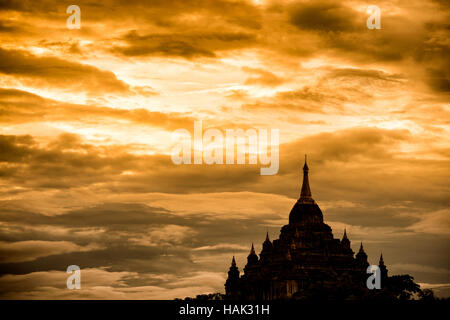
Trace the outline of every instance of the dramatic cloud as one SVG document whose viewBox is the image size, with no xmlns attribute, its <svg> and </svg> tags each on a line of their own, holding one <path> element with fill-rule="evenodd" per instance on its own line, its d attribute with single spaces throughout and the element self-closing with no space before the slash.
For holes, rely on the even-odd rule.
<svg viewBox="0 0 450 320">
<path fill-rule="evenodd" d="M 338 3 L 329 1 L 309 1 L 294 9 L 291 15 L 291 21 L 298 29 L 330 32 L 349 31 L 356 28 L 354 21 L 356 20 L 355 17 L 358 13 Z"/>
<path fill-rule="evenodd" d="M 169 130 L 175 130 L 193 124 L 194 118 L 178 113 L 173 113 L 153 112 L 146 109 L 139 108 L 133 109 L 122 109 L 90 105 L 85 105 L 65 103 L 43 98 L 37 95 L 28 92 L 12 89 L 0 89 L 0 122 L 9 123 L 15 123 L 38 122 L 44 120 L 53 122 L 64 121 L 68 119 L 72 121 L 96 123 L 102 123 L 114 121 L 119 122 L 126 120 L 133 124 L 140 124 L 163 128 Z"/>
<path fill-rule="evenodd" d="M 32 261 L 40 257 L 76 251 L 84 251 L 93 250 L 92 246 L 81 247 L 69 242 L 63 241 L 42 241 L 38 240 L 34 241 L 22 241 L 10 243 L 4 242 L 0 242 L 0 252 L 3 260 L 0 262 L 11 262 Z"/>
<path fill-rule="evenodd" d="M 366 29 L 368 3 L 360 1 L 210 0 L 103 1 L 81 0 L 76 3 L 81 9 L 81 29 L 67 29 L 67 4 L 52 0 L 40 1 L 4 1 L 0 6 L 0 275 L 0 297 L 8 299 L 48 298 L 67 299 L 169 299 L 211 292 L 222 292 L 227 270 L 234 254 L 241 272 L 252 241 L 259 252 L 267 230 L 271 239 L 276 238 L 299 194 L 304 153 L 308 155 L 312 193 L 337 238 L 346 227 L 354 251 L 362 240 L 370 262 L 376 262 L 382 251 L 390 274 L 410 273 L 425 287 L 433 288 L 439 295 L 448 296 L 450 279 L 448 254 L 450 191 L 449 73 L 448 4 L 444 1 L 405 0 L 376 2 L 381 10 L 381 29 Z M 225 134 L 227 129 L 279 129 L 279 172 L 272 176 L 260 176 L 260 165 L 175 165 L 170 157 L 177 142 L 171 133 L 180 128 L 194 135 L 194 122 L 202 120 L 204 130 L 214 128 Z M 82 272 L 82 290 L 66 290 L 67 265 L 80 265 Z"/>
<path fill-rule="evenodd" d="M 77 63 L 67 61 L 53 57 L 39 57 L 23 51 L 15 50 L 7 50 L 0 48 L 0 72 L 4 74 L 16 76 L 21 80 L 22 78 L 32 84 L 43 85 L 47 85 L 64 88 L 69 87 L 73 90 L 77 90 L 88 91 L 92 93 L 107 92 L 111 92 L 126 93 L 129 89 L 128 85 L 117 79 L 113 72 L 107 71 L 102 71 L 94 67 Z"/>
<path fill-rule="evenodd" d="M 254 40 L 254 36 L 250 34 L 238 33 L 233 34 L 219 33 L 201 33 L 179 34 L 159 34 L 140 36 L 134 30 L 123 37 L 127 46 L 115 48 L 114 51 L 118 51 L 127 56 L 145 56 L 149 55 L 162 56 L 170 56 L 190 58 L 197 57 L 216 57 L 215 51 L 235 49 L 251 45 Z"/>
</svg>

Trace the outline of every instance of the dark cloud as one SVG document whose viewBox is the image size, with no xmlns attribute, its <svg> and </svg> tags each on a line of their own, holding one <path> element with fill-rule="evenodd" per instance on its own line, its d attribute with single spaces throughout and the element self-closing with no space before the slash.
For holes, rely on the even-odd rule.
<svg viewBox="0 0 450 320">
<path fill-rule="evenodd" d="M 31 261 L 0 263 L 0 273 L 19 274 L 38 271 L 55 270 L 62 270 L 75 261 L 83 268 L 107 266 L 112 271 L 125 271 L 163 273 L 177 273 L 181 270 L 192 271 L 196 268 L 192 256 L 194 249 L 221 243 L 234 244 L 213 253 L 230 253 L 237 250 L 236 246 L 244 237 L 246 242 L 264 237 L 265 222 L 257 217 L 251 219 L 244 217 L 232 220 L 212 219 L 202 214 L 176 215 L 166 209 L 151 207 L 136 203 L 106 203 L 101 205 L 75 210 L 57 216 L 46 216 L 39 213 L 20 211 L 7 202 L 2 202 L 1 222 L 9 222 L 11 229 L 0 230 L 0 240 L 15 241 L 8 235 L 13 234 L 12 230 L 21 226 L 46 227 L 64 227 L 70 229 L 64 234 L 45 235 L 37 232 L 23 232 L 24 250 L 16 252 L 18 256 L 28 252 L 31 257 L 40 253 L 39 248 L 24 245 L 45 238 L 45 243 L 50 244 L 49 238 L 53 241 L 57 240 L 71 248 L 75 247 L 84 248 L 93 243 L 97 245 L 98 249 L 91 245 L 91 250 L 75 250 L 69 254 L 49 251 L 47 256 L 35 258 Z M 206 250 L 195 250 L 196 255 L 212 255 Z M 83 228 L 93 228 L 94 232 L 82 236 Z M 106 231 L 97 236 L 94 231 L 100 227 Z M 253 224 L 253 229 L 246 232 L 248 224 Z M 74 236 L 73 232 L 78 232 L 78 236 Z M 215 267 L 223 268 L 220 264 Z M 71 245 L 69 241 L 76 243 Z"/>
<path fill-rule="evenodd" d="M 71 89 L 85 91 L 93 93 L 127 93 L 130 87 L 122 81 L 117 79 L 115 75 L 110 71 L 103 71 L 94 67 L 64 60 L 54 57 L 42 57 L 33 55 L 25 51 L 15 50 L 6 50 L 0 47 L 0 72 L 9 75 L 13 75 L 30 80 L 39 87 L 42 85 L 49 85 L 61 88 L 71 87 Z"/>
<path fill-rule="evenodd" d="M 335 77 L 337 78 L 346 77 L 354 79 L 355 78 L 368 78 L 378 80 L 395 82 L 403 78 L 399 75 L 391 74 L 378 70 L 363 69 L 353 68 L 340 68 L 332 69 L 326 77 Z"/>
<path fill-rule="evenodd" d="M 81 122 L 100 123 L 113 120 L 120 121 L 126 120 L 132 123 L 152 126 L 172 130 L 189 126 L 193 123 L 194 119 L 186 114 L 176 113 L 167 113 L 150 111 L 141 108 L 133 109 L 123 109 L 100 106 L 89 105 L 71 104 L 43 98 L 37 95 L 23 91 L 14 89 L 4 89 L 0 88 L 0 122 L 7 123 L 17 123 L 36 122 L 40 121 L 44 118 L 48 121 L 64 121 L 68 119 Z"/>
<path fill-rule="evenodd" d="M 305 86 L 296 90 L 284 91 L 280 91 L 272 98 L 257 101 L 250 103 L 245 103 L 240 107 L 244 110 L 254 110 L 275 109 L 279 111 L 290 112 L 308 113 L 325 114 L 327 109 L 339 114 L 345 112 L 345 108 L 341 105 L 346 102 L 350 101 L 351 97 L 343 94 L 326 90 L 320 85 L 318 86 Z"/>
<path fill-rule="evenodd" d="M 402 64 L 402 69 L 413 78 L 419 79 L 418 74 L 425 73 L 424 81 L 434 90 L 438 92 L 448 92 L 449 74 L 448 59 L 443 58 L 449 56 L 449 45 L 445 39 L 448 32 L 448 19 L 445 13 L 431 17 L 420 12 L 413 7 L 406 14 L 389 14 L 381 2 L 381 30 L 368 30 L 365 25 L 367 17 L 366 13 L 359 13 L 340 3 L 328 1 L 308 1 L 286 8 L 290 17 L 290 22 L 301 31 L 304 38 L 318 40 L 313 43 L 318 51 L 336 51 L 332 55 L 362 64 L 377 62 Z M 410 60 L 415 62 L 414 66 L 410 64 Z M 313 32 L 314 36 L 307 33 Z M 437 6 L 435 10 L 440 11 Z"/>
<path fill-rule="evenodd" d="M 119 190 L 133 192 L 157 192 L 163 190 L 171 192 L 190 192 L 210 189 L 212 182 L 208 180 L 213 177 L 221 181 L 223 190 L 233 190 L 236 183 L 244 185 L 256 179 L 259 167 L 248 165 L 234 169 L 233 165 L 215 167 L 177 166 L 173 164 L 169 155 L 138 156 L 126 153 L 127 146 L 102 147 L 98 148 L 80 142 L 71 135 L 63 135 L 46 146 L 38 146 L 30 136 L 0 136 L 0 148 L 3 162 L 0 166 L 0 175 L 5 179 L 12 181 L 28 188 L 68 188 L 115 180 L 118 183 L 108 183 L 107 188 L 114 192 Z M 136 176 L 125 176 L 121 173 L 128 170 L 139 172 Z M 186 184 L 191 186 L 189 190 L 185 189 Z M 29 177 L 24 180 L 25 175 Z"/>
<path fill-rule="evenodd" d="M 0 136 L 0 149 L 2 152 L 2 162 L 0 172 L 3 179 L 17 179 L 21 180 L 27 184 L 48 188 L 61 188 L 73 186 L 73 183 L 78 184 L 91 183 L 102 175 L 107 176 L 114 172 L 118 173 L 121 171 L 120 166 L 121 162 L 133 163 L 133 156 L 123 154 L 107 160 L 96 151 L 89 146 L 80 144 L 77 145 L 78 151 L 85 151 L 85 154 L 81 153 L 61 150 L 50 147 L 49 149 L 42 149 L 36 144 L 30 136 L 21 136 L 17 137 L 5 136 Z M 37 176 L 41 176 L 42 180 L 38 181 L 32 179 L 27 182 L 22 180 L 25 175 Z M 79 174 L 81 174 L 77 180 L 76 176 Z"/>
<path fill-rule="evenodd" d="M 187 58 L 202 57 L 215 57 L 217 51 L 230 50 L 250 46 L 255 43 L 255 36 L 251 34 L 241 33 L 191 33 L 177 34 L 173 33 L 167 34 L 153 34 L 141 36 L 135 31 L 131 31 L 122 38 L 126 45 L 114 48 L 113 51 L 120 52 L 127 56 L 175 56 Z"/>
<path fill-rule="evenodd" d="M 85 18 L 89 21 L 94 21 L 121 18 L 126 18 L 130 19 L 135 18 L 146 18 L 144 21 L 148 22 L 155 21 L 163 25 L 168 23 L 169 19 L 188 13 L 201 15 L 214 14 L 218 17 L 235 24 L 255 28 L 259 27 L 257 22 L 259 17 L 259 9 L 250 2 L 244 1 L 210 0 L 174 0 L 169 4 L 163 0 L 156 0 L 143 4 L 142 1 L 132 0 L 125 2 L 118 0 L 110 0 L 104 1 L 100 6 L 97 1 L 89 0 L 80 0 L 77 5 L 85 12 Z M 48 13 L 52 13 L 51 18 L 58 18 L 60 15 L 67 16 L 65 11 L 68 5 L 61 5 L 61 3 L 55 0 L 45 0 L 38 3 L 27 0 L 22 1 L 8 0 L 2 3 L 1 9 L 22 12 L 32 12 L 49 18 Z M 166 17 L 162 17 L 162 13 L 166 13 Z"/>
<path fill-rule="evenodd" d="M 8 23 L 3 22 L 5 21 L 0 21 L 0 32 L 5 33 L 16 33 L 21 32 L 21 29 L 19 25 Z"/>
<path fill-rule="evenodd" d="M 440 69 L 428 68 L 426 71 L 428 75 L 428 82 L 430 85 L 434 90 L 447 93 L 450 92 L 450 73 L 446 71 L 450 69 L 450 65 L 444 65 L 443 67 L 447 69 Z"/>
<path fill-rule="evenodd" d="M 330 1 L 309 1 L 300 4 L 291 11 L 291 23 L 300 29 L 305 30 L 332 32 L 349 31 L 356 28 L 355 22 L 357 13 L 351 9 L 339 3 Z"/>
</svg>

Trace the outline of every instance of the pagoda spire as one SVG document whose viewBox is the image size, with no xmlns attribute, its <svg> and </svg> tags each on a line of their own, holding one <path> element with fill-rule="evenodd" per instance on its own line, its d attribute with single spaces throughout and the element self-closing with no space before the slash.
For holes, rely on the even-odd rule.
<svg viewBox="0 0 450 320">
<path fill-rule="evenodd" d="M 251 248 L 250 255 L 256 255 L 256 252 L 255 251 L 253 241 L 252 243 L 252 247 Z"/>
<path fill-rule="evenodd" d="M 381 253 L 379 261 L 379 266 L 384 266 L 384 262 L 382 253 Z"/>
<path fill-rule="evenodd" d="M 225 286 L 227 291 L 233 290 L 236 284 L 236 282 L 237 280 L 238 282 L 240 273 L 236 265 L 235 257 L 233 256 L 232 262 L 228 272 L 228 278 L 227 278 Z"/>
<path fill-rule="evenodd" d="M 267 230 L 266 237 L 265 242 L 264 240 L 262 247 L 263 245 L 262 252 L 261 251 L 262 255 L 264 252 L 271 251 L 273 247 L 273 245 L 271 241 L 270 240 L 269 235 Z"/>
<path fill-rule="evenodd" d="M 251 248 L 249 256 L 248 254 L 247 261 L 248 261 L 247 266 L 249 265 L 253 265 L 257 263 L 258 261 L 258 256 L 256 254 L 253 243 Z"/>
<path fill-rule="evenodd" d="M 362 243 L 362 240 L 361 242 L 359 251 L 356 255 L 356 261 L 357 265 L 362 272 L 365 273 L 369 264 L 367 260 L 367 255 L 364 251 Z"/>
<path fill-rule="evenodd" d="M 364 252 L 362 241 L 361 242 L 359 252 Z"/>
<path fill-rule="evenodd" d="M 386 281 L 388 280 L 388 271 L 386 266 L 385 266 L 382 253 L 381 253 L 380 257 L 379 264 L 378 266 L 381 272 L 381 285 L 384 286 L 386 285 Z"/>
<path fill-rule="evenodd" d="M 346 249 L 350 249 L 350 241 L 347 236 L 346 229 L 345 227 L 343 237 L 341 241 L 341 242 Z"/>
<path fill-rule="evenodd" d="M 314 201 L 311 196 L 311 192 L 309 184 L 309 179 L 308 175 L 309 169 L 307 163 L 307 156 L 305 153 L 305 162 L 303 168 L 303 182 L 302 184 L 301 193 L 299 201 L 301 202 L 314 203 Z"/>
</svg>

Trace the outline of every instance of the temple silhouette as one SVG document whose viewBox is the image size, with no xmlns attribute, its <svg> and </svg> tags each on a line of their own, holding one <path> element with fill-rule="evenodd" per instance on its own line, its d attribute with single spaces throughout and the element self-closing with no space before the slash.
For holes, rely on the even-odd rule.
<svg viewBox="0 0 450 320">
<path fill-rule="evenodd" d="M 280 237 L 272 242 L 267 234 L 258 258 L 252 243 L 242 277 L 239 272 L 234 255 L 225 285 L 227 299 L 260 299 L 269 300 L 294 298 L 298 299 L 315 297 L 320 299 L 349 298 L 356 298 L 368 291 L 366 281 L 370 274 L 367 274 L 368 258 L 361 243 L 359 251 L 355 256 L 345 229 L 342 240 L 334 238 L 331 227 L 324 222 L 322 212 L 318 205 L 312 198 L 308 174 L 309 170 L 305 155 L 305 163 L 303 169 L 303 180 L 300 197 L 294 205 L 289 215 L 289 223 L 281 228 Z M 382 286 L 388 278 L 388 272 L 381 254 L 379 262 Z"/>
</svg>

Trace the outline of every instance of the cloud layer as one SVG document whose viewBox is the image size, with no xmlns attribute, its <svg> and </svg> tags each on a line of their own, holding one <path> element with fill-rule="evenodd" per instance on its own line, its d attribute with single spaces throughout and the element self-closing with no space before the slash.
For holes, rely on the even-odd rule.
<svg viewBox="0 0 450 320">
<path fill-rule="evenodd" d="M 252 241 L 259 251 L 267 229 L 272 239 L 277 237 L 299 192 L 300 170 L 305 152 L 309 158 L 312 191 L 336 237 L 346 228 L 355 251 L 363 240 L 370 262 L 376 263 L 381 250 L 391 274 L 410 273 L 425 287 L 435 288 L 437 294 L 449 296 L 450 264 L 448 257 L 450 180 L 448 23 L 449 7 L 444 1 L 379 1 L 382 29 L 367 30 L 366 2 L 357 1 L 206 0 L 152 1 L 144 5 L 139 1 L 77 1 L 81 11 L 81 30 L 66 29 L 66 6 L 55 0 L 42 1 L 7 1 L 0 6 L 0 297 L 6 299 L 50 298 L 67 299 L 169 299 L 222 290 L 232 255 L 236 256 L 241 272 Z M 276 176 L 260 176 L 258 165 L 174 165 L 170 157 L 174 143 L 170 135 L 178 128 L 192 132 L 195 120 L 202 120 L 204 128 L 229 129 L 280 129 L 280 170 Z M 82 272 L 82 291 L 66 290 L 67 265 L 80 265 Z"/>
</svg>

